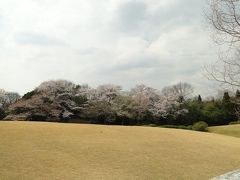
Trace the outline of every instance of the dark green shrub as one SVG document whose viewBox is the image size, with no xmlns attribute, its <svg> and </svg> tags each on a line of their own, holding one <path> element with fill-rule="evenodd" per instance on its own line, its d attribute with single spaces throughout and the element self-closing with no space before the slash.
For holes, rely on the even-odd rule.
<svg viewBox="0 0 240 180">
<path fill-rule="evenodd" d="M 208 124 L 207 123 L 203 121 L 198 121 L 200 122 L 196 122 L 192 127 L 192 130 L 199 131 L 207 131 L 208 127 Z"/>
<path fill-rule="evenodd" d="M 46 97 L 44 97 L 42 98 L 43 102 L 43 103 L 47 103 L 52 104 L 53 102 L 50 98 Z"/>
<path fill-rule="evenodd" d="M 28 115 L 27 120 L 32 121 L 46 121 L 47 119 L 47 115 L 41 114 L 33 114 L 29 116 Z"/>
<path fill-rule="evenodd" d="M 71 98 L 76 104 L 76 105 L 81 106 L 85 103 L 87 102 L 87 98 L 83 96 L 75 96 Z"/>
<path fill-rule="evenodd" d="M 24 113 L 29 111 L 29 109 L 24 107 L 17 107 L 12 111 L 10 112 L 13 114 L 19 114 Z"/>
<path fill-rule="evenodd" d="M 21 98 L 26 100 L 29 99 L 34 95 L 38 93 L 36 91 L 32 91 L 30 92 L 29 92 L 25 94 L 23 94 L 25 95 Z"/>
<path fill-rule="evenodd" d="M 0 120 L 2 120 L 6 115 L 4 110 L 0 108 Z"/>
</svg>

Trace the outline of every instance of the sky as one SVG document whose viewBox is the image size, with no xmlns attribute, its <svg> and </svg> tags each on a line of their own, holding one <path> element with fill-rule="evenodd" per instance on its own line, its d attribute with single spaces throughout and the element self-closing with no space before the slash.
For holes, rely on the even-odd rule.
<svg viewBox="0 0 240 180">
<path fill-rule="evenodd" d="M 196 93 L 200 93 L 207 96 L 212 93 L 214 86 L 204 75 L 203 67 L 217 60 L 217 48 L 212 39 L 204 13 L 207 4 L 206 0 L 78 0 L 0 0 L 0 88 L 10 91 L 16 91 L 23 94 L 35 88 L 43 81 L 58 79 L 66 79 L 78 84 L 88 84 L 93 87 L 108 83 L 120 85 L 126 90 L 138 84 L 145 84 L 154 88 L 161 89 L 165 86 L 180 82 L 187 82 L 193 85 Z"/>
</svg>

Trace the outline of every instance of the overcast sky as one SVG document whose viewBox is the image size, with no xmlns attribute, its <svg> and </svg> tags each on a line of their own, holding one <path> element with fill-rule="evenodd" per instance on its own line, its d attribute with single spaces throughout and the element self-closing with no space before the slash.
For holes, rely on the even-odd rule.
<svg viewBox="0 0 240 180">
<path fill-rule="evenodd" d="M 182 81 L 191 83 L 195 87 L 196 93 L 208 94 L 212 87 L 210 82 L 203 76 L 203 66 L 217 60 L 216 48 L 211 39 L 204 16 L 204 9 L 208 3 L 204 0 L 79 0 L 0 0 L 0 88 L 10 91 L 16 91 L 23 94 L 39 85 L 43 81 L 54 79 L 67 79 L 79 84 L 86 83 L 94 87 L 100 84 L 111 83 L 122 85 L 126 89 L 142 83 L 160 89 L 167 85 L 173 84 Z"/>
</svg>

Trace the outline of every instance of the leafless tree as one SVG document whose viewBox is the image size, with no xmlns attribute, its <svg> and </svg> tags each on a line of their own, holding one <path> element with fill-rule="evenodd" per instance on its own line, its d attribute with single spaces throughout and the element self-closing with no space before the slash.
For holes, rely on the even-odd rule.
<svg viewBox="0 0 240 180">
<path fill-rule="evenodd" d="M 0 90 L 0 108 L 6 109 L 4 108 L 6 108 L 10 105 L 16 102 L 20 97 L 21 96 L 17 93 L 13 92 L 6 92 L 5 90 L 1 89 Z"/>
<path fill-rule="evenodd" d="M 240 85 L 240 0 L 210 0 L 210 11 L 207 17 L 209 18 L 210 24 L 213 28 L 214 35 L 214 39 L 217 44 L 224 45 L 225 49 L 227 46 L 227 50 L 223 53 L 219 55 L 219 60 L 214 64 L 207 68 L 206 69 L 208 73 L 208 78 L 216 81 L 221 83 L 226 88 L 231 88 L 232 90 L 239 89 Z M 240 103 L 239 98 L 235 98 L 236 114 L 240 114 Z"/>
<path fill-rule="evenodd" d="M 210 22 L 214 29 L 217 36 L 215 36 L 218 43 L 229 43 L 232 45 L 240 41 L 240 8 L 240 1 L 238 0 L 210 0 L 210 12 L 208 15 Z"/>
<path fill-rule="evenodd" d="M 225 45 L 227 48 L 224 53 L 220 54 L 217 63 L 211 65 L 210 67 L 206 68 L 208 75 L 209 79 L 212 79 L 224 85 L 234 87 L 240 87 L 240 45 L 240 0 L 210 0 L 210 11 L 207 15 L 209 21 L 214 33 L 214 39 L 217 44 Z"/>
<path fill-rule="evenodd" d="M 193 88 L 191 84 L 182 82 L 179 83 L 175 85 L 170 86 L 163 88 L 162 93 L 166 96 L 177 96 L 179 98 L 180 102 L 181 102 L 191 97 L 193 92 Z"/>
<path fill-rule="evenodd" d="M 235 50 L 235 53 L 230 57 L 220 57 L 218 61 L 216 63 L 209 65 L 211 66 L 206 67 L 207 75 L 208 79 L 216 81 L 220 83 L 221 83 L 221 85 L 228 89 L 230 88 L 233 90 L 238 89 L 240 86 L 240 52 L 239 50 Z"/>
</svg>

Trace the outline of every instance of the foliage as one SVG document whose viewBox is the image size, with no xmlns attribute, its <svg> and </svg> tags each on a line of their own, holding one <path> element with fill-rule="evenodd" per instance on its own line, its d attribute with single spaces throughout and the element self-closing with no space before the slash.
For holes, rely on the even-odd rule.
<svg viewBox="0 0 240 180">
<path fill-rule="evenodd" d="M 72 100 L 77 104 L 75 105 L 80 106 L 87 102 L 87 98 L 83 96 L 75 96 L 73 98 L 72 96 Z"/>
<path fill-rule="evenodd" d="M 213 101 L 215 102 L 206 102 L 203 107 L 202 114 L 203 112 L 203 116 L 206 122 L 211 125 L 224 124 L 223 122 L 219 122 L 219 121 L 223 121 L 222 116 L 223 118 L 224 113 L 222 109 L 221 108 L 221 102 L 217 101 Z"/>
<path fill-rule="evenodd" d="M 47 118 L 47 116 L 43 114 L 33 114 L 29 116 L 28 115 L 27 120 L 32 121 L 45 121 Z"/>
<path fill-rule="evenodd" d="M 0 108 L 0 120 L 2 120 L 6 115 L 4 110 Z"/>
<path fill-rule="evenodd" d="M 38 92 L 34 91 L 31 91 L 23 95 L 22 99 L 27 99 L 25 100 L 30 99 L 31 99 L 33 95 L 34 95 Z"/>
<path fill-rule="evenodd" d="M 12 104 L 16 102 L 20 97 L 21 96 L 17 93 L 13 92 L 8 92 L 2 89 L 0 89 L 0 108 L 5 109 L 6 109 Z"/>
<path fill-rule="evenodd" d="M 223 125 L 238 120 L 234 110 L 237 106 L 235 102 L 238 97 L 239 92 L 236 92 L 236 97 L 230 97 L 226 91 L 221 99 L 214 100 L 208 100 L 202 99 L 201 94 L 194 98 L 190 98 L 193 89 L 191 85 L 186 83 L 179 83 L 165 88 L 161 91 L 145 85 L 137 85 L 129 91 L 122 91 L 121 86 L 110 84 L 101 85 L 96 88 L 92 88 L 85 85 L 76 85 L 70 81 L 61 80 L 44 82 L 38 87 L 32 91 L 26 94 L 19 100 L 18 100 L 4 91 L 0 91 L 4 98 L 9 97 L 7 101 L 9 105 L 5 106 L 8 113 L 6 119 L 12 120 L 14 119 L 51 121 L 68 122 L 72 122 L 73 120 L 101 124 L 138 125 L 143 125 L 154 124 L 158 126 L 165 125 L 170 125 L 187 129 L 196 122 L 200 121 L 204 121 L 210 125 Z"/>
<path fill-rule="evenodd" d="M 199 122 L 194 123 L 192 127 L 192 130 L 199 131 L 207 131 L 208 129 L 208 124 L 207 123 L 203 121 L 199 121 Z"/>
<path fill-rule="evenodd" d="M 198 102 L 201 103 L 202 102 L 202 98 L 201 95 L 198 95 Z"/>
</svg>

